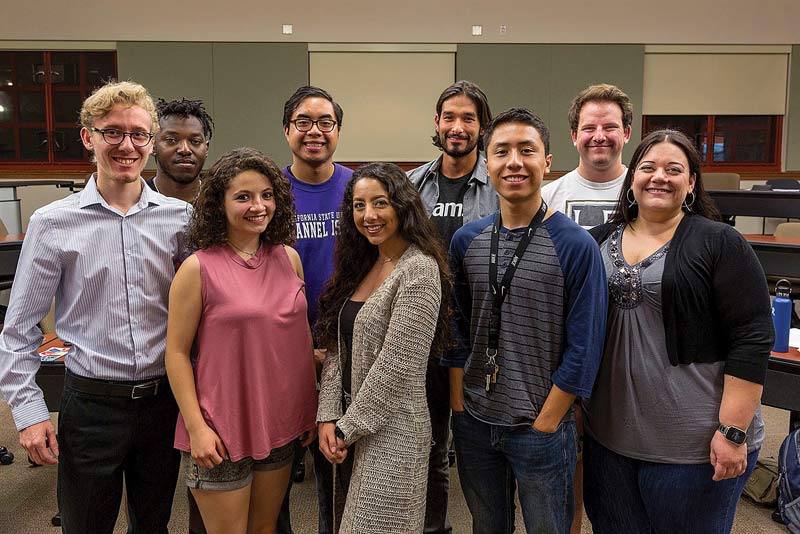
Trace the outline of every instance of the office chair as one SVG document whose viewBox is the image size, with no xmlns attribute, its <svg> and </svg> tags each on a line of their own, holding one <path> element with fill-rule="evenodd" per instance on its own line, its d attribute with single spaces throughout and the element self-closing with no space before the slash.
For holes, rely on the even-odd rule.
<svg viewBox="0 0 800 534">
<path fill-rule="evenodd" d="M 740 185 L 741 179 L 739 173 L 705 173 L 703 176 L 703 185 L 705 190 L 736 190 L 740 189 Z M 731 226 L 735 226 L 735 216 L 727 216 L 722 219 L 723 221 Z"/>
<path fill-rule="evenodd" d="M 706 190 L 736 190 L 740 189 L 740 183 L 741 179 L 739 173 L 705 173 L 703 176 L 703 185 Z"/>
<path fill-rule="evenodd" d="M 785 222 L 787 223 L 782 223 L 777 226 L 774 233 L 775 237 L 787 237 L 800 238 L 800 222 Z"/>
</svg>

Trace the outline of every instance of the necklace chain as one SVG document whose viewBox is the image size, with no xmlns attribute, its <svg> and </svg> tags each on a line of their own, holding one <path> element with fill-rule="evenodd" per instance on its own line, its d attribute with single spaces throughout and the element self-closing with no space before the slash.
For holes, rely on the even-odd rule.
<svg viewBox="0 0 800 534">
<path fill-rule="evenodd" d="M 250 252 L 242 249 L 237 246 L 232 242 L 229 240 L 226 242 L 231 246 L 238 251 L 248 255 L 252 257 L 256 255 L 260 247 L 260 243 L 259 246 L 254 252 Z"/>
</svg>

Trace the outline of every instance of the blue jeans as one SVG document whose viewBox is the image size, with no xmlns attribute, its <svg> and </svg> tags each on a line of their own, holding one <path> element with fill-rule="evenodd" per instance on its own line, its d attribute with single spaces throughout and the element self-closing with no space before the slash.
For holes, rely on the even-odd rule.
<svg viewBox="0 0 800 534">
<path fill-rule="evenodd" d="M 536 431 L 532 426 L 510 427 L 487 424 L 478 420 L 466 412 L 453 412 L 452 423 L 459 476 L 464 495 L 473 520 L 473 534 L 508 534 L 514 532 L 514 494 L 518 486 L 526 532 L 568 534 L 574 511 L 573 477 L 576 461 L 577 438 L 575 422 L 563 422 L 552 435 Z"/>
<path fill-rule="evenodd" d="M 728 534 L 731 530 L 738 500 L 746 482 L 755 467 L 759 449 L 748 454 L 746 472 L 739 477 L 716 482 L 712 480 L 714 470 L 710 463 L 698 464 L 666 464 L 633 459 L 610 451 L 587 435 L 584 438 L 584 488 L 585 508 L 595 534 L 638 534 L 642 533 L 663 534 L 679 532 L 683 534 Z"/>
</svg>

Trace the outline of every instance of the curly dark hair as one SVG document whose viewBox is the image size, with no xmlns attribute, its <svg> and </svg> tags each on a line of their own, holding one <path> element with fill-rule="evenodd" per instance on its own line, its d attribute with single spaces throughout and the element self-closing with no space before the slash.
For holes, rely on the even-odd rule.
<svg viewBox="0 0 800 534">
<path fill-rule="evenodd" d="M 156 107 L 159 119 L 169 116 L 188 117 L 192 116 L 198 119 L 202 126 L 206 141 L 210 140 L 213 134 L 214 121 L 204 108 L 204 103 L 200 100 L 190 100 L 183 98 L 169 101 L 159 98 Z"/>
<path fill-rule="evenodd" d="M 341 308 L 373 266 L 378 257 L 378 248 L 370 243 L 356 228 L 353 211 L 353 193 L 355 184 L 362 179 L 375 179 L 383 186 L 396 213 L 399 223 L 398 231 L 405 240 L 416 245 L 422 252 L 434 258 L 439 268 L 442 294 L 439 316 L 430 354 L 439 356 L 448 348 L 451 341 L 450 310 L 450 301 L 452 289 L 452 279 L 447 256 L 435 229 L 427 214 L 417 191 L 400 168 L 392 163 L 370 163 L 359 168 L 353 175 L 345 188 L 334 258 L 334 273 L 326 285 L 319 301 L 319 314 L 316 326 L 317 346 L 336 349 L 338 342 L 338 316 Z"/>
<path fill-rule="evenodd" d="M 270 180 L 273 190 L 276 208 L 273 217 L 260 239 L 269 243 L 291 245 L 295 240 L 295 207 L 290 184 L 273 161 L 258 150 L 251 148 L 238 148 L 221 156 L 214 164 L 201 184 L 198 195 L 193 204 L 193 210 L 187 233 L 187 243 L 192 250 L 199 250 L 226 243 L 227 239 L 227 220 L 225 212 L 225 194 L 233 178 L 245 171 L 251 170 L 259 173 Z"/>
<path fill-rule="evenodd" d="M 622 222 L 629 223 L 638 216 L 638 203 L 631 206 L 627 197 L 630 190 L 635 172 L 639 164 L 653 146 L 665 142 L 672 144 L 679 148 L 685 155 L 689 164 L 689 173 L 695 175 L 695 185 L 693 190 L 695 197 L 687 213 L 700 215 L 715 221 L 721 221 L 721 216 L 715 204 L 705 189 L 702 181 L 701 156 L 692 141 L 682 132 L 669 129 L 664 129 L 651 132 L 642 140 L 633 153 L 620 193 L 615 211 L 609 219 L 610 223 L 618 224 Z M 686 207 L 681 208 L 686 212 Z"/>
</svg>

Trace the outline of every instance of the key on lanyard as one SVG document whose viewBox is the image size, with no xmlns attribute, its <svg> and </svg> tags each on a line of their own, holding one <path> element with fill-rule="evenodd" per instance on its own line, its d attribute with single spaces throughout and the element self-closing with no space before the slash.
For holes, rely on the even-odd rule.
<svg viewBox="0 0 800 534">
<path fill-rule="evenodd" d="M 491 385 L 497 383 L 497 375 L 499 371 L 499 367 L 496 363 L 496 351 L 491 356 L 487 348 L 487 355 L 488 359 L 484 367 L 485 381 L 485 386 L 486 392 L 489 392 L 491 388 Z"/>
</svg>

